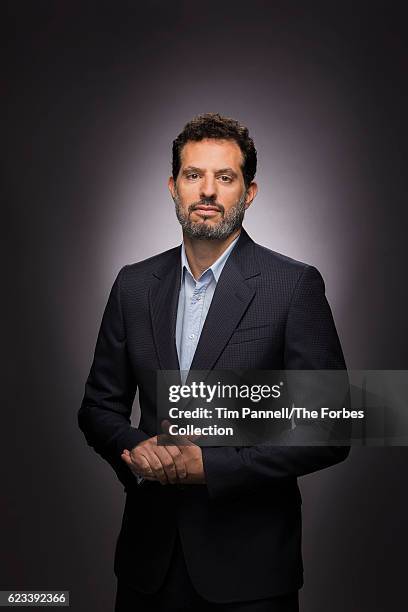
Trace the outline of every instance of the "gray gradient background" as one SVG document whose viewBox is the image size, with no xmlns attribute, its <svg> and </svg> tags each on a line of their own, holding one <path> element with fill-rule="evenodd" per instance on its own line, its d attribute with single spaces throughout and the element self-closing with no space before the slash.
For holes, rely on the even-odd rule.
<svg viewBox="0 0 408 612">
<path fill-rule="evenodd" d="M 156 0 L 138 6 L 136 2 L 3 2 L 3 42 L 7 42 L 6 66 L 2 71 L 6 92 L 1 118 L 3 126 L 3 232 L 7 264 L 2 271 L 7 307 L 3 351 L 7 394 L 2 413 L 4 459 L 0 588 L 70 589 L 74 612 L 113 610 L 114 591 L 113 556 L 125 496 L 110 467 L 87 446 L 75 422 L 103 310 L 113 279 L 122 265 L 145 258 L 180 243 L 180 232 L 166 184 L 170 169 L 170 143 L 186 121 L 198 112 L 217 111 L 240 119 L 250 127 L 259 154 L 258 195 L 245 220 L 245 228 L 257 242 L 318 267 L 322 272 L 349 368 L 408 369 L 406 259 L 406 173 L 407 43 L 403 14 L 398 3 L 323 4 L 258 1 L 197 4 Z M 407 534 L 406 448 L 354 449 L 347 462 L 300 480 L 303 494 L 305 585 L 301 592 L 302 612 L 374 612 L 405 610 Z"/>
</svg>

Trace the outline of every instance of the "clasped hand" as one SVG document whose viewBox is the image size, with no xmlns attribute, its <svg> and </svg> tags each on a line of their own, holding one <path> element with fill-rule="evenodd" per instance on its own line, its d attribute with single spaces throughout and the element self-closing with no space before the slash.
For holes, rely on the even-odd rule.
<svg viewBox="0 0 408 612">
<path fill-rule="evenodd" d="M 148 480 L 159 481 L 162 485 L 169 484 L 204 484 L 205 480 L 201 448 L 187 439 L 178 445 L 158 445 L 158 436 L 154 436 L 140 443 L 131 450 L 125 449 L 121 455 L 122 459 L 135 475 L 143 477 Z"/>
</svg>

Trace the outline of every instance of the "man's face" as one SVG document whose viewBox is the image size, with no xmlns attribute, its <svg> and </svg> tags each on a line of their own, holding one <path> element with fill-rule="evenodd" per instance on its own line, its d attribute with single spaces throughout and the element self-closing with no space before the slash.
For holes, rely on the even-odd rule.
<svg viewBox="0 0 408 612">
<path fill-rule="evenodd" d="M 170 176 L 169 187 L 175 204 L 177 217 L 185 233 L 192 238 L 211 239 L 225 239 L 241 227 L 246 208 L 250 205 L 256 193 L 256 184 L 252 183 L 246 190 L 241 168 L 243 160 L 242 153 L 237 143 L 231 140 L 205 139 L 201 141 L 190 141 L 185 144 L 181 152 L 181 166 L 176 183 Z"/>
</svg>

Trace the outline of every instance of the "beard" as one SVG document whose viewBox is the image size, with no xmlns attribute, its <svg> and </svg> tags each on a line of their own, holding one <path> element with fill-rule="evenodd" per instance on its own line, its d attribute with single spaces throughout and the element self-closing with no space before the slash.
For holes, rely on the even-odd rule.
<svg viewBox="0 0 408 612">
<path fill-rule="evenodd" d="M 240 199 L 232 206 L 227 213 L 224 208 L 221 204 L 214 202 L 212 198 L 205 198 L 188 206 L 188 211 L 183 211 L 180 200 L 176 189 L 173 199 L 177 218 L 180 223 L 185 234 L 191 238 L 211 240 L 221 240 L 225 239 L 238 229 L 241 228 L 245 213 L 245 201 L 248 190 L 245 189 Z M 217 207 L 221 214 L 222 218 L 218 223 L 208 223 L 206 219 L 202 221 L 191 221 L 190 214 L 199 206 L 207 205 Z"/>
</svg>

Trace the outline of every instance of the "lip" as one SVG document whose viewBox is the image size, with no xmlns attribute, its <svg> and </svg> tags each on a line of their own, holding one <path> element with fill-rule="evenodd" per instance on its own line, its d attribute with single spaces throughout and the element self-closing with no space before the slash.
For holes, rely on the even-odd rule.
<svg viewBox="0 0 408 612">
<path fill-rule="evenodd" d="M 193 212 L 198 214 L 201 216 L 212 217 L 218 214 L 220 211 L 216 209 L 212 208 L 208 208 L 200 207 L 201 208 L 196 208 Z"/>
<path fill-rule="evenodd" d="M 194 210 L 193 212 L 196 212 L 201 214 L 205 214 L 211 216 L 215 215 L 215 214 L 220 212 L 218 208 L 211 206 L 207 206 L 203 205 L 201 206 L 197 206 Z"/>
</svg>

